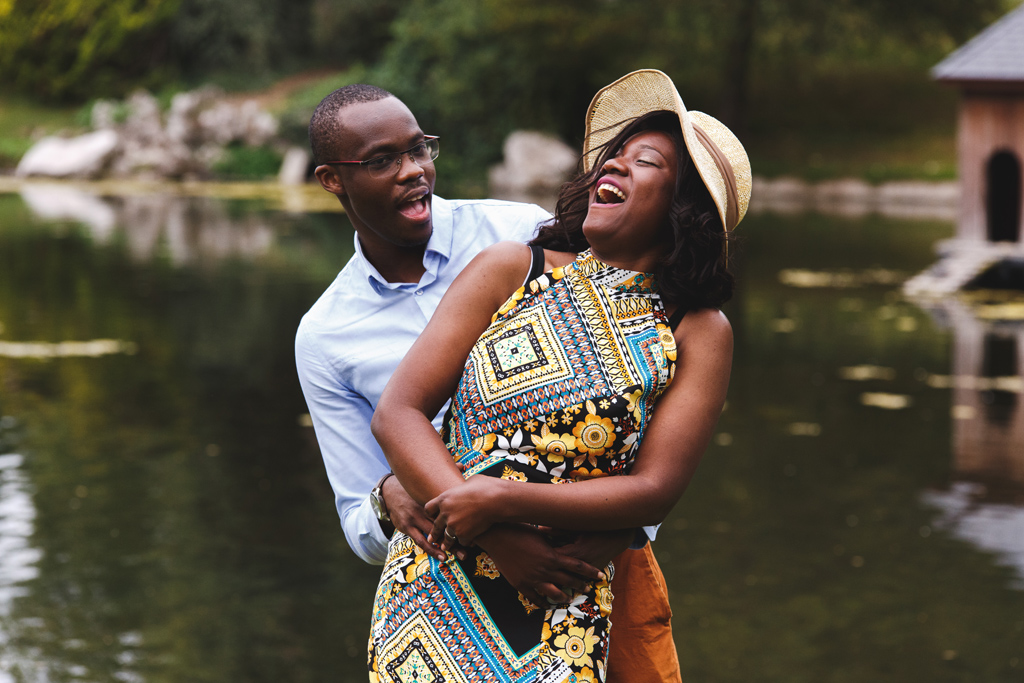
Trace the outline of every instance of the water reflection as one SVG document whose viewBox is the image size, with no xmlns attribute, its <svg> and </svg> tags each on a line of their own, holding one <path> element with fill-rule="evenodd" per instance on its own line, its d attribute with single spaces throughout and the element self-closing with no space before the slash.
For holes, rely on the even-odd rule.
<svg viewBox="0 0 1024 683">
<path fill-rule="evenodd" d="M 1024 506 L 989 502 L 989 488 L 978 482 L 959 481 L 952 484 L 948 491 L 934 491 L 925 493 L 923 497 L 924 502 L 939 509 L 941 513 L 934 524 L 939 528 L 950 530 L 954 536 L 992 553 L 1002 562 L 1016 570 L 1017 580 L 1013 583 L 1019 588 L 1024 589 Z"/>
<path fill-rule="evenodd" d="M 231 215 L 224 202 L 212 198 L 165 195 L 135 195 L 113 198 L 101 197 L 70 185 L 26 183 L 21 188 L 20 195 L 32 212 L 41 219 L 74 221 L 86 227 L 91 237 L 99 244 L 106 244 L 118 238 L 124 239 L 129 253 L 137 261 L 146 262 L 165 250 L 173 264 L 182 265 L 196 262 L 202 259 L 222 259 L 230 257 L 253 258 L 267 254 L 274 242 L 274 230 L 265 218 L 258 213 L 246 212 L 241 215 Z"/>
<path fill-rule="evenodd" d="M 1024 386 L 1024 322 L 1009 320 L 992 320 L 978 315 L 977 294 L 921 303 L 937 321 L 953 333 L 951 377 L 928 377 L 929 385 L 950 387 L 951 393 L 953 475 L 948 488 L 926 492 L 923 501 L 941 510 L 935 525 L 950 531 L 953 535 L 994 554 L 1003 563 L 1016 569 L 1016 587 L 1024 589 L 1024 402 L 1020 399 Z"/>
<path fill-rule="evenodd" d="M 131 237 L 136 222 L 121 210 L 136 199 L 100 199 L 114 214 L 112 225 L 69 216 L 45 220 L 18 195 L 0 195 L 0 371 L 0 414 L 18 418 L 17 441 L 0 439 L 0 505 L 15 505 L 16 533 L 0 524 L 0 541 L 23 559 L 16 566 L 0 551 L 0 590 L 11 587 L 0 610 L 0 677 L 19 681 L 365 681 L 367 623 L 378 570 L 360 563 L 345 546 L 319 456 L 301 417 L 307 412 L 294 374 L 293 335 L 299 318 L 351 254 L 351 234 L 336 214 L 294 214 L 249 201 L 185 201 L 184 257 L 172 255 L 173 229 L 153 211 L 147 239 Z M 1024 592 L 1008 588 L 1013 571 L 962 541 L 934 499 L 922 505 L 921 490 L 944 492 L 963 477 L 952 470 L 950 389 L 964 372 L 987 382 L 981 390 L 1009 390 L 984 364 L 965 370 L 951 367 L 953 337 L 895 292 L 895 273 L 917 272 L 931 258 L 930 245 L 950 229 L 946 224 L 760 215 L 747 218 L 739 292 L 727 311 L 736 332 L 736 360 L 727 409 L 696 480 L 660 533 L 656 550 L 667 575 L 686 680 L 751 681 L 833 680 L 837 671 L 854 680 L 1019 680 L 1019 642 L 1024 636 Z M 904 408 L 886 410 L 880 395 L 907 397 Z M 252 225 L 268 228 L 270 237 L 246 241 Z M 999 523 L 979 516 L 972 524 L 995 531 Z"/>
<path fill-rule="evenodd" d="M 0 454 L 0 683 L 15 683 L 11 673 L 35 669 L 27 653 L 20 653 L 13 643 L 11 610 L 14 599 L 28 595 L 27 583 L 38 576 L 36 565 L 42 557 L 42 551 L 32 545 L 36 512 L 29 490 L 29 479 L 21 469 L 23 457 L 14 453 Z M 13 427 L 13 417 L 0 417 L 0 446 L 3 441 L 4 432 Z"/>
</svg>

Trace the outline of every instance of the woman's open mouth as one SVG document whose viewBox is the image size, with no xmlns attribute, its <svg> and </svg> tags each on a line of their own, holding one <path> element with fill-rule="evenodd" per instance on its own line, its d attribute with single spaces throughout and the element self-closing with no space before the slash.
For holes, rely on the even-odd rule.
<svg viewBox="0 0 1024 683">
<path fill-rule="evenodd" d="M 616 204 L 626 202 L 626 195 L 621 189 L 610 183 L 603 182 L 598 185 L 595 198 L 596 203 L 607 204 Z"/>
</svg>

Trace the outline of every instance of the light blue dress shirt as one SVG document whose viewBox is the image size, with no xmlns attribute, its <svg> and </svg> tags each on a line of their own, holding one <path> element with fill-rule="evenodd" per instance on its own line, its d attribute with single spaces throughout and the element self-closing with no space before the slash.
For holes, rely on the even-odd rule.
<svg viewBox="0 0 1024 683">
<path fill-rule="evenodd" d="M 527 241 L 534 236 L 538 224 L 550 218 L 549 213 L 534 205 L 492 200 L 448 200 L 432 197 L 433 230 L 423 257 L 425 272 L 418 283 L 390 283 L 365 259 L 356 236 L 355 253 L 333 282 L 302 319 L 296 337 L 296 361 L 299 378 L 335 497 L 346 539 L 358 556 L 366 562 L 382 564 L 386 557 L 388 539 L 382 531 L 370 505 L 368 494 L 390 467 L 370 431 L 370 421 L 386 383 L 416 338 L 420 335 L 452 281 L 482 249 L 501 240 Z M 444 411 L 433 419 L 439 429 Z"/>
</svg>

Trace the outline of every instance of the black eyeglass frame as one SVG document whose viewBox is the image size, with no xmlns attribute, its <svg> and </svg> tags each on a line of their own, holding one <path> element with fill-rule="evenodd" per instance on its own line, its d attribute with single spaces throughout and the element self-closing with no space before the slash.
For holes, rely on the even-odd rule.
<svg viewBox="0 0 1024 683">
<path fill-rule="evenodd" d="M 439 156 L 439 136 L 425 135 L 422 141 L 404 151 L 375 156 L 370 159 L 359 161 L 326 161 L 324 165 L 359 165 L 364 167 L 371 173 L 369 164 L 394 157 L 394 162 L 383 166 L 382 169 L 393 167 L 390 175 L 396 175 L 407 155 L 414 163 L 421 164 L 412 155 L 413 150 L 422 145 L 428 150 L 430 164 Z M 388 172 L 376 177 L 388 177 Z M 425 161 L 421 163 L 429 163 Z"/>
</svg>

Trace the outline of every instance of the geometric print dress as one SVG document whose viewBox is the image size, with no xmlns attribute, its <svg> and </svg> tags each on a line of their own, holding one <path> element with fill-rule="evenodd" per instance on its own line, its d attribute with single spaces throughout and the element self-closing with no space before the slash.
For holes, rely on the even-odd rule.
<svg viewBox="0 0 1024 683">
<path fill-rule="evenodd" d="M 445 419 L 441 436 L 465 478 L 478 474 L 513 480 L 565 485 L 587 479 L 628 473 L 657 400 L 671 380 L 675 366 L 676 344 L 652 275 L 612 267 L 596 259 L 588 250 L 578 255 L 575 261 L 529 281 L 509 298 L 474 345 Z M 487 554 L 475 546 L 461 562 L 451 552 L 443 563 L 425 553 L 404 534 L 395 533 L 375 598 L 369 647 L 370 681 L 383 683 L 586 682 L 605 680 L 613 595 L 608 587 L 615 567 L 605 569 L 606 578 L 573 595 L 569 603 L 535 606 L 504 580 Z"/>
</svg>

